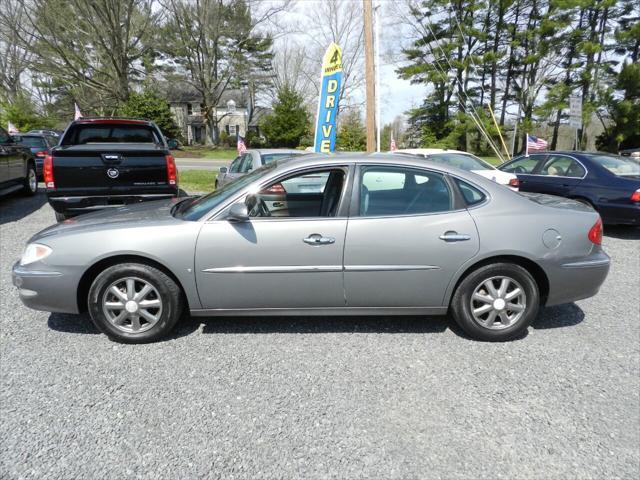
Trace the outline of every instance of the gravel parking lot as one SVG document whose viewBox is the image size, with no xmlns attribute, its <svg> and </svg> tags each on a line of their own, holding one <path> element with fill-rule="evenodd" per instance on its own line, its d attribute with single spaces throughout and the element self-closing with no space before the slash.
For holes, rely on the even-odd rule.
<svg viewBox="0 0 640 480">
<path fill-rule="evenodd" d="M 640 231 L 623 228 L 608 228 L 604 244 L 613 260 L 610 276 L 597 297 L 573 304 L 544 310 L 524 339 L 499 345 L 468 340 L 445 318 L 261 318 L 185 320 L 171 339 L 152 345 L 127 346 L 114 343 L 98 333 L 86 317 L 35 312 L 23 307 L 11 282 L 10 269 L 30 236 L 55 221 L 43 195 L 32 198 L 15 197 L 0 199 L 0 299 L 1 303 L 0 478 L 68 478 L 107 479 L 140 478 L 492 478 L 638 478 L 640 467 Z"/>
</svg>

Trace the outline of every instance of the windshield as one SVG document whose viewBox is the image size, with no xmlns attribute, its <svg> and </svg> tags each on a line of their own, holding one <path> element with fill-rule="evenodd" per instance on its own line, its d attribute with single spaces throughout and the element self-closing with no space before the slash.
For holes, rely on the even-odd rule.
<svg viewBox="0 0 640 480">
<path fill-rule="evenodd" d="M 23 136 L 20 140 L 19 143 L 24 146 L 36 148 L 46 147 L 45 141 L 44 138 L 40 137 L 31 136 L 31 137 L 27 136 Z"/>
<path fill-rule="evenodd" d="M 495 168 L 486 162 L 470 154 L 452 153 L 443 153 L 439 154 L 430 154 L 426 156 L 427 159 L 459 168 L 466 171 L 481 170 L 494 170 Z"/>
<path fill-rule="evenodd" d="M 302 152 L 300 153 L 273 153 L 261 154 L 261 157 L 264 165 L 271 163 L 276 160 L 288 157 L 297 156 L 301 154 Z"/>
<path fill-rule="evenodd" d="M 640 176 L 640 165 L 631 159 L 626 157 L 614 155 L 592 155 L 590 157 L 593 162 L 600 165 L 615 175 L 624 177 L 628 176 L 635 177 Z"/>
<path fill-rule="evenodd" d="M 172 212 L 175 217 L 179 217 L 186 220 L 195 221 L 200 219 L 204 215 L 238 192 L 246 186 L 273 169 L 277 166 L 277 162 L 273 162 L 254 170 L 250 173 L 241 177 L 206 195 L 185 201 L 177 206 L 175 210 Z"/>
</svg>

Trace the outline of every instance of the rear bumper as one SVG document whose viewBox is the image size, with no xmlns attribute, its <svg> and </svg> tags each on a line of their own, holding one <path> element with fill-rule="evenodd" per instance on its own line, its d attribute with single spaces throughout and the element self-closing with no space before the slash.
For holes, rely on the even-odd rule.
<svg viewBox="0 0 640 480">
<path fill-rule="evenodd" d="M 567 303 L 591 297 L 597 294 L 608 274 L 610 266 L 610 257 L 602 250 L 583 258 L 553 266 L 548 266 L 547 271 L 549 282 L 549 295 L 545 304 L 549 306 Z"/>
<path fill-rule="evenodd" d="M 146 201 L 161 200 L 176 197 L 178 193 L 177 189 L 173 192 L 150 194 L 108 195 L 92 196 L 58 196 L 49 192 L 48 198 L 49 203 L 56 212 L 70 214 L 79 214 L 109 208 L 119 207 L 124 205 Z"/>
<path fill-rule="evenodd" d="M 66 269 L 52 269 L 42 266 L 38 267 L 26 266 L 20 266 L 19 261 L 12 266 L 12 284 L 18 288 L 19 296 L 23 304 L 29 308 L 51 312 L 68 313 L 78 313 L 77 296 L 77 288 L 80 274 L 80 270 Z"/>
<path fill-rule="evenodd" d="M 609 204 L 605 205 L 598 205 L 597 207 L 604 223 L 609 224 L 636 225 L 635 226 L 640 225 L 640 204 L 619 205 L 613 206 Z"/>
</svg>

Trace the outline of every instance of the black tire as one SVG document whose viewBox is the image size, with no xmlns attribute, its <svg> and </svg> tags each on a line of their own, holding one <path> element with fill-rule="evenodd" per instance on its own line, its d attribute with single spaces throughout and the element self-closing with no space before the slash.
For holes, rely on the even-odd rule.
<svg viewBox="0 0 640 480">
<path fill-rule="evenodd" d="M 519 265 L 508 263 L 496 263 L 481 267 L 467 275 L 458 286 L 451 301 L 451 309 L 456 323 L 472 338 L 484 341 L 506 341 L 521 337 L 538 314 L 540 299 L 539 290 L 535 280 L 527 270 Z M 525 306 L 522 314 L 518 318 L 516 313 L 511 313 L 514 317 L 514 322 L 505 327 L 499 325 L 493 329 L 482 324 L 473 317 L 471 297 L 476 289 L 481 287 L 484 282 L 495 277 L 506 277 L 517 283 L 524 292 Z M 502 324 L 501 320 L 495 322 Z M 498 308 L 504 308 L 503 304 Z M 508 309 L 505 314 L 509 315 Z"/>
<path fill-rule="evenodd" d="M 67 215 L 63 213 L 55 212 L 55 217 L 57 222 L 59 222 L 63 221 L 67 219 Z"/>
<path fill-rule="evenodd" d="M 27 174 L 23 182 L 23 193 L 28 196 L 34 196 L 38 191 L 38 179 L 36 169 L 34 164 L 30 162 L 27 167 Z"/>
<path fill-rule="evenodd" d="M 147 343 L 156 341 L 170 333 L 180 317 L 183 309 L 183 300 L 181 290 L 174 280 L 162 271 L 149 265 L 134 263 L 124 263 L 112 266 L 106 269 L 96 277 L 91 286 L 88 296 L 88 309 L 93 322 L 99 330 L 113 340 L 124 343 Z M 122 279 L 133 277 L 147 283 L 157 290 L 157 294 L 163 306 L 156 323 L 146 330 L 138 332 L 131 332 L 123 331 L 126 326 L 119 328 L 108 319 L 102 307 L 107 289 L 116 282 Z"/>
</svg>

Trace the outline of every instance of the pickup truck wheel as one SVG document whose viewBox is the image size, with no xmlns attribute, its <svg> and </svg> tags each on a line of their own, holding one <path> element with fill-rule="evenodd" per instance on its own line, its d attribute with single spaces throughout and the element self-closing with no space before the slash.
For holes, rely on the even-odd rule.
<svg viewBox="0 0 640 480">
<path fill-rule="evenodd" d="M 29 163 L 27 169 L 27 174 L 24 180 L 24 193 L 29 196 L 32 196 L 36 194 L 38 190 L 38 183 L 36 170 L 35 166 L 31 163 Z"/>
<path fill-rule="evenodd" d="M 519 265 L 508 263 L 496 263 L 481 267 L 468 275 L 459 285 L 452 299 L 451 304 L 454 319 L 465 332 L 476 339 L 486 341 L 505 341 L 520 337 L 536 317 L 539 307 L 539 291 L 535 280 L 528 271 Z"/>
<path fill-rule="evenodd" d="M 125 263 L 109 267 L 97 276 L 90 288 L 88 299 L 88 307 L 90 315 L 97 328 L 113 340 L 124 343 L 146 343 L 155 341 L 166 335 L 173 329 L 181 314 L 183 307 L 181 290 L 174 280 L 159 269 L 143 264 Z"/>
</svg>

